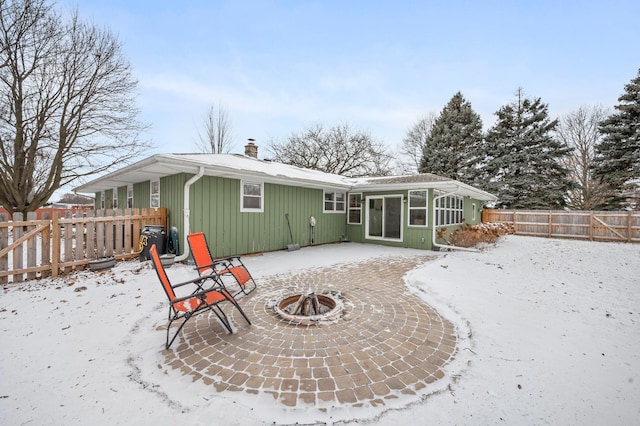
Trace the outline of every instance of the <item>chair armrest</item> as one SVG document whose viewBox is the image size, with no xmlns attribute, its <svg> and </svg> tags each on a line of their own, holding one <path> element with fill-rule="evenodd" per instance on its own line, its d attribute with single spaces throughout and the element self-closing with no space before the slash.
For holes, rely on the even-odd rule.
<svg viewBox="0 0 640 426">
<path fill-rule="evenodd" d="M 172 288 L 176 288 L 191 284 L 195 284 L 199 287 L 202 288 L 201 287 L 200 283 L 207 279 L 213 279 L 217 286 L 222 286 L 219 279 L 217 274 L 211 274 L 209 275 L 199 276 L 190 280 L 179 283 L 172 285 Z"/>
<path fill-rule="evenodd" d="M 212 262 L 213 263 L 197 266 L 194 267 L 195 270 L 199 270 L 204 268 L 208 268 L 213 269 L 214 266 L 218 265 L 222 265 L 226 267 L 227 263 L 227 259 L 217 259 Z"/>
<path fill-rule="evenodd" d="M 202 289 L 191 294 L 186 296 L 177 297 L 170 302 L 173 304 L 178 303 L 187 300 L 195 298 L 201 298 L 206 297 L 206 294 L 211 292 L 214 291 L 222 292 L 222 290 L 214 287 L 207 289 L 206 290 Z"/>
</svg>

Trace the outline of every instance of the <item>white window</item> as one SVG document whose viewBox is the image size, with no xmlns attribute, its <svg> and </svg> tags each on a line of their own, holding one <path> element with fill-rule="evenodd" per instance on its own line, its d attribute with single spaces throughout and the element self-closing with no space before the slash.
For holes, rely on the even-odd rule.
<svg viewBox="0 0 640 426">
<path fill-rule="evenodd" d="M 455 195 L 450 195 L 435 200 L 436 226 L 456 225 L 462 223 L 464 218 L 463 213 L 464 208 L 463 197 Z M 440 193 L 436 190 L 436 196 Z"/>
<path fill-rule="evenodd" d="M 263 196 L 264 190 L 263 183 L 249 182 L 241 182 L 241 200 L 240 211 L 245 212 L 263 212 L 264 209 L 263 204 Z"/>
<path fill-rule="evenodd" d="M 362 193 L 353 193 L 348 196 L 349 203 L 348 206 L 348 224 L 362 224 Z"/>
<path fill-rule="evenodd" d="M 116 188 L 115 187 L 112 191 L 112 207 L 113 209 L 117 209 L 118 207 L 118 189 Z"/>
<path fill-rule="evenodd" d="M 127 208 L 131 209 L 132 207 L 133 209 L 133 185 L 128 185 L 127 188 Z"/>
<path fill-rule="evenodd" d="M 334 192 L 330 192 L 324 191 L 324 212 L 329 212 L 344 213 L 346 204 L 345 201 L 345 193 Z"/>
<path fill-rule="evenodd" d="M 159 180 L 155 180 L 150 182 L 150 207 L 153 208 L 159 208 L 160 206 L 160 182 Z"/>
<path fill-rule="evenodd" d="M 477 207 L 476 203 L 473 203 L 472 206 L 472 221 L 476 222 Z"/>
<path fill-rule="evenodd" d="M 100 196 L 101 209 L 105 209 L 106 200 L 105 199 L 105 191 L 101 191 Z"/>
<path fill-rule="evenodd" d="M 428 190 L 414 190 L 409 192 L 409 198 L 408 202 L 409 206 L 409 226 L 418 226 L 427 227 L 427 206 L 428 208 L 427 198 Z"/>
</svg>

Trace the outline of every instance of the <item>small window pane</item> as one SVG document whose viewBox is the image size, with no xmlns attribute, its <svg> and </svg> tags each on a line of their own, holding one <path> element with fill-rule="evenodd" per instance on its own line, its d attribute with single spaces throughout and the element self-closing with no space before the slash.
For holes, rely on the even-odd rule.
<svg viewBox="0 0 640 426">
<path fill-rule="evenodd" d="M 261 194 L 261 186 L 262 185 L 258 184 L 245 183 L 244 186 L 244 194 L 247 195 L 260 196 Z"/>
<path fill-rule="evenodd" d="M 260 200 L 262 200 L 258 197 L 244 197 L 243 202 L 243 207 L 247 209 L 258 209 L 261 207 L 260 204 Z"/>
<path fill-rule="evenodd" d="M 426 191 L 412 191 L 410 194 L 410 207 L 426 207 L 427 203 L 427 200 Z"/>
</svg>

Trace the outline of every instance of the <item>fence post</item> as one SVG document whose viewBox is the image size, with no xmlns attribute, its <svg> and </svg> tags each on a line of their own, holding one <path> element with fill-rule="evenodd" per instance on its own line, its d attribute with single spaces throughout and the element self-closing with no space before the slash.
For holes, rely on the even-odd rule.
<svg viewBox="0 0 640 426">
<path fill-rule="evenodd" d="M 589 237 L 590 241 L 593 241 L 593 223 L 594 213 L 592 212 L 590 213 L 589 226 Z"/>
<path fill-rule="evenodd" d="M 95 238 L 96 234 L 95 232 L 96 224 L 94 220 L 88 220 L 86 223 L 86 236 L 85 234 L 86 242 L 86 253 L 85 255 L 88 260 L 92 260 L 97 258 L 95 251 Z M 85 213 L 85 218 L 93 218 L 95 214 L 94 215 L 94 211 L 90 210 Z"/>
<path fill-rule="evenodd" d="M 53 212 L 52 217 L 52 260 L 51 258 L 52 276 L 56 278 L 59 274 L 60 250 L 60 235 L 59 212 Z"/>
<path fill-rule="evenodd" d="M 65 223 L 64 230 L 64 241 L 65 245 L 64 262 L 71 262 L 74 260 L 73 245 L 73 227 L 70 223 Z M 64 214 L 64 219 L 69 219 L 72 217 L 72 213 L 67 210 Z M 72 266 L 68 266 L 64 268 L 64 273 L 68 273 L 72 271 Z"/>
<path fill-rule="evenodd" d="M 552 214 L 553 216 L 552 210 L 549 210 L 548 217 L 548 237 L 551 238 L 552 234 Z"/>
<path fill-rule="evenodd" d="M 37 237 L 33 236 L 27 242 L 27 268 L 33 268 L 37 266 Z M 27 212 L 27 221 L 37 221 L 37 216 L 36 212 Z M 36 272 L 27 272 L 27 280 L 31 280 L 36 278 Z M 37 227 L 34 225 L 29 225 L 27 228 L 27 232 L 29 232 Z"/>
<path fill-rule="evenodd" d="M 627 242 L 631 242 L 632 230 L 632 213 L 633 212 L 629 211 L 627 217 Z"/>
<path fill-rule="evenodd" d="M 111 209 L 107 209 L 105 213 L 105 217 L 109 217 L 110 219 L 104 222 L 105 242 L 105 257 L 110 257 L 114 255 L 114 238 L 115 226 L 114 211 Z"/>
<path fill-rule="evenodd" d="M 46 220 L 49 221 L 49 227 L 41 232 L 41 265 L 50 267 L 51 263 L 51 216 L 50 212 L 42 212 L 42 220 Z M 47 270 L 43 270 L 40 277 L 44 278 L 51 275 L 51 269 Z"/>
<path fill-rule="evenodd" d="M 105 230 L 105 222 L 99 219 L 96 223 L 96 258 L 99 259 L 105 257 Z M 96 218 L 102 218 L 104 214 L 104 210 L 97 210 L 96 213 Z"/>
<path fill-rule="evenodd" d="M 4 227 L 0 227 L 0 250 L 4 249 L 8 247 L 8 227 Z M 4 271 L 8 271 L 8 255 L 0 257 L 0 270 Z M 4 213 L 0 213 L 0 223 L 8 223 L 8 215 Z M 4 284 L 8 282 L 8 276 L 2 276 L 0 279 L 0 284 Z"/>
<path fill-rule="evenodd" d="M 23 249 L 22 244 L 13 249 L 13 264 L 12 268 L 14 271 L 23 269 Z M 13 218 L 14 226 L 12 227 L 13 235 L 13 240 L 14 242 L 22 237 L 23 233 L 23 226 L 15 226 L 15 222 L 22 222 L 24 219 L 22 213 L 17 212 L 13 214 Z M 22 273 L 17 273 L 13 275 L 13 283 L 22 282 L 24 278 Z"/>
</svg>

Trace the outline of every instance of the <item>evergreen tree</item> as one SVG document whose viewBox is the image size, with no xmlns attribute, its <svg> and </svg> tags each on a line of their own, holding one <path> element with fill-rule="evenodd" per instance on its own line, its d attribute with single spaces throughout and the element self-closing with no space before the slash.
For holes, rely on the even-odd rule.
<svg viewBox="0 0 640 426">
<path fill-rule="evenodd" d="M 443 109 L 435 121 L 430 133 L 425 140 L 420 167 L 420 173 L 432 173 L 461 181 L 467 183 L 472 183 L 476 177 L 477 149 L 482 140 L 482 122 L 480 117 L 473 109 L 470 103 L 464 99 L 462 94 L 458 91 Z"/>
<path fill-rule="evenodd" d="M 600 127 L 603 138 L 596 146 L 596 158 L 593 170 L 594 176 L 612 189 L 612 193 L 605 202 L 604 209 L 639 208 L 638 200 L 631 202 L 632 194 L 637 193 L 638 181 L 640 181 L 640 69 L 638 76 L 625 86 L 625 93 L 618 98 L 619 104 L 614 108 L 618 111 L 601 122 Z"/>
<path fill-rule="evenodd" d="M 487 132 L 483 149 L 485 157 L 481 166 L 482 180 L 477 183 L 486 190 L 498 196 L 498 207 L 529 209 L 556 209 L 564 207 L 566 203 L 565 197 L 568 190 L 573 187 L 568 171 L 563 165 L 561 160 L 572 150 L 551 136 L 559 121 L 549 119 L 547 105 L 541 102 L 540 98 L 532 100 L 523 97 L 522 89 L 517 89 L 517 99 L 512 103 L 502 107 L 495 113 L 499 121 Z"/>
</svg>

